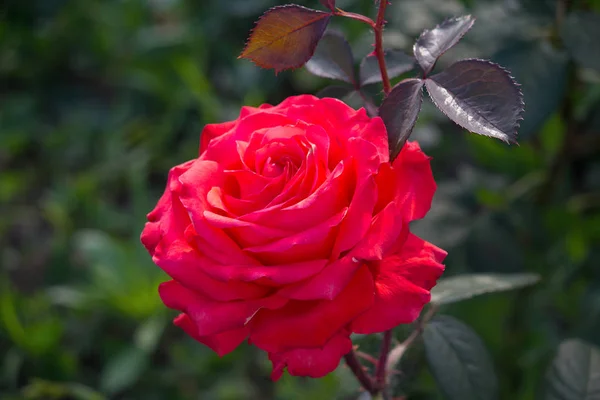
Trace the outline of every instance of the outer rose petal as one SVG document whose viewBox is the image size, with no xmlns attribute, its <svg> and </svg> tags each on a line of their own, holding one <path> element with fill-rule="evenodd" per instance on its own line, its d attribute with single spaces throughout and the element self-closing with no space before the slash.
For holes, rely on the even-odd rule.
<svg viewBox="0 0 600 400">
<path fill-rule="evenodd" d="M 273 296 L 261 299 L 246 301 L 216 302 L 198 293 L 188 289 L 175 281 L 163 282 L 159 287 L 159 294 L 167 307 L 179 310 L 187 314 L 197 327 L 199 336 L 210 336 L 232 330 L 243 328 L 256 312 L 262 308 L 278 308 L 284 306 L 287 300 L 277 296 Z"/>
<path fill-rule="evenodd" d="M 174 324 L 182 329 L 193 338 L 209 347 L 220 356 L 224 356 L 232 351 L 248 337 L 248 331 L 247 327 L 229 331 L 209 336 L 199 336 L 197 327 L 187 314 L 183 313 L 174 319 Z"/>
<path fill-rule="evenodd" d="M 293 299 L 305 300 L 320 299 L 334 299 L 346 287 L 365 260 L 369 261 L 380 260 L 391 251 L 394 244 L 403 242 L 409 228 L 403 223 L 402 218 L 399 214 L 394 203 L 390 203 L 373 219 L 372 224 L 364 237 L 346 256 L 333 262 L 312 278 L 288 286 L 282 289 L 278 294 Z"/>
<path fill-rule="evenodd" d="M 432 172 L 430 164 L 430 157 L 426 156 L 421 150 L 418 142 L 406 142 L 398 157 L 394 160 L 393 167 L 396 173 L 397 187 L 397 201 L 401 206 L 403 210 L 404 216 L 407 221 L 423 218 L 430 208 L 436 188 L 436 184 Z"/>
<path fill-rule="evenodd" d="M 200 138 L 200 142 L 199 153 L 200 155 L 205 151 L 209 144 L 211 140 L 215 138 L 224 134 L 234 128 L 237 122 L 236 120 L 222 123 L 211 124 L 207 124 L 202 131 Z"/>
<path fill-rule="evenodd" d="M 178 180 L 179 176 L 190 168 L 195 160 L 190 161 L 172 168 L 169 173 L 166 188 L 156 206 L 147 216 L 148 220 L 141 235 L 141 241 L 151 255 L 154 255 L 155 249 L 164 235 L 168 235 L 172 232 L 182 232 L 189 223 L 189 219 L 184 215 L 181 219 L 181 211 L 176 209 L 178 204 L 174 204 L 171 188 L 172 184 Z"/>
<path fill-rule="evenodd" d="M 160 267 L 171 277 L 189 289 L 197 291 L 209 297 L 213 300 L 222 301 L 247 300 L 261 298 L 269 293 L 269 289 L 252 283 L 236 281 L 225 282 L 215 279 L 205 272 L 206 268 L 215 264 L 209 259 L 203 257 L 185 241 L 180 239 L 169 241 L 163 239 L 156 248 L 153 258 L 153 262 Z"/>
<path fill-rule="evenodd" d="M 375 301 L 372 307 L 353 321 L 351 325 L 352 332 L 366 334 L 385 331 L 403 323 L 411 323 L 417 318 L 423 307 L 430 299 L 430 291 L 445 268 L 441 263 L 446 256 L 446 252 L 410 233 L 404 245 L 397 254 L 386 258 L 379 262 L 372 268 L 375 276 Z"/>
<path fill-rule="evenodd" d="M 315 348 L 306 348 L 296 349 L 281 353 L 269 353 L 269 358 L 273 365 L 273 369 L 271 377 L 274 381 L 278 380 L 282 375 L 283 371 L 286 367 L 290 375 L 297 376 L 307 376 L 315 378 L 322 377 L 335 370 L 339 364 L 341 357 L 352 350 L 352 343 L 347 333 L 341 333 L 330 339 L 323 347 Z"/>
<path fill-rule="evenodd" d="M 306 348 L 322 346 L 349 323 L 354 318 L 359 315 L 371 306 L 373 299 L 373 287 L 372 276 L 367 267 L 363 266 L 344 290 L 334 300 L 310 301 L 290 301 L 285 307 L 275 310 L 261 310 L 251 321 L 251 343 L 266 351 L 273 352 L 282 352 L 296 348 Z"/>
</svg>

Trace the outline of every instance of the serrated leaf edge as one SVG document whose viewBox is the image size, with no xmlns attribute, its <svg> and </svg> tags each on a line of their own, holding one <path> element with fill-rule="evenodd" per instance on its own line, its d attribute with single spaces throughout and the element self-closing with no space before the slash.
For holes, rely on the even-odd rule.
<svg viewBox="0 0 600 400">
<path fill-rule="evenodd" d="M 518 102 L 521 107 L 516 119 L 515 127 L 512 133 L 515 138 L 514 140 L 510 140 L 510 135 L 508 140 L 501 140 L 508 144 L 518 144 L 517 140 L 520 123 L 524 118 L 525 106 L 524 97 L 521 89 L 522 85 L 518 83 L 509 70 L 504 67 L 489 60 L 474 58 L 470 58 L 457 61 L 451 65 L 461 62 L 468 61 L 476 61 L 497 67 L 505 73 L 508 78 L 517 90 L 518 96 Z M 427 90 L 430 99 L 440 111 L 454 123 L 463 129 L 468 130 L 452 120 L 448 115 L 436 102 Z M 433 76 L 425 78 L 424 81 L 431 80 L 435 82 L 432 78 L 436 76 L 434 74 Z M 472 133 L 479 134 L 474 132 L 468 131 Z M 497 129 L 494 125 L 490 123 L 493 126 Z"/>
<path fill-rule="evenodd" d="M 450 50 L 453 46 L 457 44 L 472 27 L 477 19 L 470 14 L 466 14 L 468 15 L 450 17 L 441 22 L 431 29 L 425 29 L 419 36 L 415 42 L 413 46 L 413 54 L 415 54 L 415 58 L 417 63 L 423 72 L 425 76 L 429 74 L 434 68 L 438 59 L 444 55 L 446 51 Z M 463 18 L 467 18 L 471 19 L 471 23 L 468 29 L 462 34 L 459 37 L 455 44 L 444 51 L 438 56 L 432 66 L 426 72 L 425 70 L 418 61 L 418 59 L 416 56 L 416 47 L 418 42 L 423 36 L 432 31 L 439 28 L 443 25 L 449 22 L 461 19 Z"/>
<path fill-rule="evenodd" d="M 245 54 L 248 46 L 261 20 L 272 12 L 273 12 L 279 9 L 294 8 L 298 8 L 321 14 L 323 14 L 325 18 L 329 19 L 333 16 L 332 12 L 328 13 L 323 11 L 313 9 L 295 4 L 284 4 L 286 5 L 275 6 L 265 11 L 256 21 L 248 36 L 241 54 L 237 58 L 239 59 L 246 58 L 259 67 L 265 69 L 274 69 L 276 74 L 281 71 L 289 69 L 293 70 L 301 67 L 307 62 L 279 69 L 271 67 L 258 61 L 257 61 Z M 317 41 L 309 53 L 309 60 L 314 54 L 318 41 Z M 326 30 L 327 23 L 320 36 L 322 37 Z"/>
</svg>

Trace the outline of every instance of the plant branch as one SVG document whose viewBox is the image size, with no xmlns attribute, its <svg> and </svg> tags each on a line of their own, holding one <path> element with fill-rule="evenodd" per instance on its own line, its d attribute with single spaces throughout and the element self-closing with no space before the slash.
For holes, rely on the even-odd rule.
<svg viewBox="0 0 600 400">
<path fill-rule="evenodd" d="M 360 14 L 349 12 L 344 11 L 338 8 L 334 13 L 335 16 L 340 16 L 345 17 L 363 22 L 367 24 L 372 28 L 375 29 L 376 27 L 376 23 L 370 18 L 366 16 Z"/>
<path fill-rule="evenodd" d="M 387 386 L 387 371 L 386 371 L 388 356 L 390 351 L 392 336 L 392 329 L 385 331 L 380 351 L 379 359 L 377 365 L 375 376 L 377 387 L 381 392 L 383 398 L 386 399 L 387 397 L 386 384 Z"/>
<path fill-rule="evenodd" d="M 377 365 L 378 361 L 378 359 L 374 357 L 367 353 L 362 352 L 357 350 L 356 352 L 355 350 L 355 355 L 359 358 L 364 360 L 367 361 L 375 366 Z"/>
<path fill-rule="evenodd" d="M 386 383 L 386 365 L 390 349 L 392 336 L 392 331 L 391 329 L 384 332 L 384 335 L 381 346 L 379 359 L 377 364 L 376 373 L 376 381 L 380 389 L 384 387 Z"/>
<path fill-rule="evenodd" d="M 427 312 L 417 321 L 415 329 L 411 333 L 404 341 L 396 346 L 390 351 L 387 362 L 386 370 L 391 371 L 398 363 L 406 351 L 421 335 L 423 331 L 425 324 L 434 316 L 438 309 L 438 305 L 432 304 L 431 305 Z"/>
<path fill-rule="evenodd" d="M 370 18 L 360 14 L 344 11 L 338 8 L 333 14 L 333 15 L 345 17 L 357 20 L 366 23 L 373 29 L 375 37 L 375 50 L 374 52 L 377 57 L 383 84 L 383 90 L 386 96 L 391 90 L 391 85 L 387 70 L 385 59 L 385 54 L 383 46 L 383 31 L 386 22 L 384 18 L 387 5 L 389 4 L 389 0 L 380 0 L 376 21 L 374 21 Z"/>
<path fill-rule="evenodd" d="M 386 96 L 388 95 L 391 90 L 391 86 L 387 70 L 383 45 L 383 33 L 385 22 L 385 10 L 390 1 L 386 0 L 380 0 L 376 23 L 374 28 L 375 38 L 375 53 L 377 57 L 383 84 L 383 90 Z"/>
<path fill-rule="evenodd" d="M 364 389 L 374 396 L 378 391 L 376 385 L 372 377 L 366 372 L 364 368 L 360 363 L 355 354 L 354 350 L 351 351 L 344 356 L 347 365 L 358 380 Z"/>
</svg>

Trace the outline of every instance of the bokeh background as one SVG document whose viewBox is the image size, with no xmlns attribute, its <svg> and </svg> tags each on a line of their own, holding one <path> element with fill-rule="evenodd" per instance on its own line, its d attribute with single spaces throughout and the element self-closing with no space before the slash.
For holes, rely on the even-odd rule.
<svg viewBox="0 0 600 400">
<path fill-rule="evenodd" d="M 317 92 L 329 83 L 302 70 L 276 75 L 237 58 L 255 18 L 279 0 L 5 0 L 0 3 L 0 399 L 200 399 L 204 400 L 271 399 L 350 399 L 358 386 L 344 367 L 322 380 L 285 377 L 274 385 L 268 378 L 270 367 L 265 355 L 245 345 L 222 359 L 175 328 L 170 321 L 176 315 L 161 304 L 156 289 L 165 278 L 138 241 L 146 216 L 162 192 L 169 168 L 196 156 L 200 131 L 205 124 L 235 118 L 242 104 L 276 103 L 292 94 Z M 414 227 L 420 235 L 448 251 L 447 276 L 467 272 L 537 272 L 543 277 L 539 285 L 525 290 L 479 297 L 441 310 L 470 324 L 489 348 L 500 381 L 501 399 L 534 400 L 559 341 L 575 336 L 600 345 L 600 111 L 599 0 L 395 0 L 389 10 L 386 46 L 408 50 L 422 29 L 432 27 L 447 17 L 471 13 L 478 18 L 474 28 L 457 47 L 442 58 L 441 67 L 461 57 L 487 57 L 509 68 L 524 87 L 526 110 L 518 146 L 511 146 L 459 130 L 427 101 L 413 136 L 433 158 L 433 169 L 439 186 L 432 211 Z M 417 345 L 409 352 L 397 390 L 412 399 L 441 399 Z M 372 35 L 359 22 L 333 19 L 333 26 L 343 31 L 353 45 L 357 61 L 371 50 Z M 373 16 L 373 0 L 338 0 L 339 7 Z M 301 5 L 318 7 L 318 1 L 296 0 Z M 367 340 L 363 349 L 377 348 Z"/>
</svg>

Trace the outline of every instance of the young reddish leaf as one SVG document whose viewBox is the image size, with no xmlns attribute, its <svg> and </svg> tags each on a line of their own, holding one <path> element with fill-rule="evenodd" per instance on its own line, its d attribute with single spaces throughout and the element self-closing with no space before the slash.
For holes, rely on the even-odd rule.
<svg viewBox="0 0 600 400">
<path fill-rule="evenodd" d="M 321 4 L 332 11 L 335 11 L 335 4 L 336 0 L 320 0 Z"/>
<path fill-rule="evenodd" d="M 321 77 L 340 80 L 350 83 L 354 85 L 356 81 L 355 79 L 354 60 L 350 45 L 340 33 L 329 31 L 321 38 L 313 56 L 306 64 L 307 70 L 313 74 Z"/>
<path fill-rule="evenodd" d="M 462 127 L 472 132 L 500 139 L 508 143 L 516 143 L 517 132 L 524 108 L 523 97 L 519 86 L 505 69 L 489 61 L 473 59 L 467 59 L 455 63 L 442 72 L 432 76 L 425 81 L 428 93 L 437 107 L 453 121 Z"/>
<path fill-rule="evenodd" d="M 400 152 L 404 144 L 410 135 L 417 120 L 421 107 L 423 95 L 422 96 L 423 79 L 405 79 L 396 85 L 382 103 L 379 109 L 379 114 L 383 121 L 387 130 L 390 154 L 390 160 L 395 159 Z"/>
<path fill-rule="evenodd" d="M 446 20 L 431 30 L 426 30 L 420 35 L 413 48 L 414 54 L 424 73 L 426 75 L 432 70 L 438 58 L 457 43 L 462 37 L 472 26 L 475 20 L 470 15 L 459 17 Z"/>
<path fill-rule="evenodd" d="M 414 58 L 399 50 L 385 50 L 385 60 L 389 78 L 392 79 L 400 75 L 413 69 L 415 62 Z M 381 75 L 377 58 L 373 53 L 363 59 L 360 66 L 360 78 L 361 86 L 376 83 L 382 81 Z"/>
<path fill-rule="evenodd" d="M 317 45 L 323 34 L 331 17 L 331 14 L 291 4 L 272 8 L 265 13 L 257 22 L 242 53 L 239 57 L 249 59 L 259 66 L 265 68 L 273 68 L 277 72 L 286 69 L 297 68 L 305 64 L 313 54 Z"/>
</svg>

